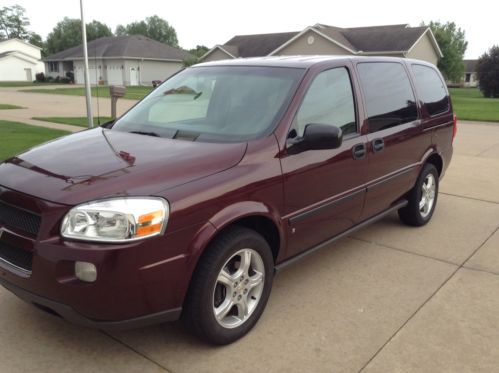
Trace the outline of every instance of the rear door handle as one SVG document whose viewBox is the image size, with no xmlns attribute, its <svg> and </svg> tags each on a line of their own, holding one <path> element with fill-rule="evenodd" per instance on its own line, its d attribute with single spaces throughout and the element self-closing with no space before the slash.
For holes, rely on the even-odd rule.
<svg viewBox="0 0 499 373">
<path fill-rule="evenodd" d="M 353 159 L 357 160 L 364 159 L 366 155 L 366 145 L 362 143 L 361 144 L 357 144 L 352 147 L 352 153 Z"/>
<path fill-rule="evenodd" d="M 372 142 L 372 146 L 373 150 L 374 153 L 379 152 L 384 149 L 384 140 L 380 138 L 376 139 L 375 138 Z"/>
</svg>

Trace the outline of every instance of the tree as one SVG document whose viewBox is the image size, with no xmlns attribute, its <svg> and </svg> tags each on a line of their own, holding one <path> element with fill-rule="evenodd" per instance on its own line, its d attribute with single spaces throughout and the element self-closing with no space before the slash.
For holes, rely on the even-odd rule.
<svg viewBox="0 0 499 373">
<path fill-rule="evenodd" d="M 48 54 L 53 54 L 66 49 L 80 45 L 82 42 L 81 23 L 81 19 L 71 19 L 66 17 L 58 23 L 47 37 L 46 45 Z M 91 41 L 99 38 L 113 35 L 111 29 L 103 23 L 94 20 L 86 25 L 87 40 Z"/>
<path fill-rule="evenodd" d="M 454 22 L 448 22 L 444 24 L 437 22 L 431 21 L 428 26 L 430 27 L 436 39 L 443 54 L 443 58 L 438 61 L 438 67 L 446 79 L 450 81 L 459 82 L 463 75 L 465 67 L 464 64 L 463 59 L 467 46 L 467 42 L 465 39 L 465 32 L 460 28 L 458 28 Z M 422 26 L 426 26 L 423 22 Z"/>
<path fill-rule="evenodd" d="M 209 49 L 209 48 L 203 45 L 197 45 L 196 48 L 191 49 L 190 48 L 189 53 L 197 57 L 198 58 L 202 57 Z"/>
<path fill-rule="evenodd" d="M 175 29 L 165 20 L 156 15 L 146 18 L 145 20 L 133 22 L 125 26 L 118 25 L 115 31 L 116 36 L 133 35 L 142 35 L 171 46 L 178 47 L 178 41 Z"/>
<path fill-rule="evenodd" d="M 29 20 L 25 15 L 25 9 L 17 4 L 13 6 L 0 8 L 0 40 L 4 39 L 17 38 L 23 40 L 29 40 L 31 33 L 27 30 L 30 24 Z"/>
<path fill-rule="evenodd" d="M 479 81 L 479 87 L 485 97 L 494 98 L 499 97 L 499 46 L 496 45 L 489 49 L 489 51 L 483 54 L 479 59 L 476 66 L 477 73 L 477 77 Z"/>
</svg>

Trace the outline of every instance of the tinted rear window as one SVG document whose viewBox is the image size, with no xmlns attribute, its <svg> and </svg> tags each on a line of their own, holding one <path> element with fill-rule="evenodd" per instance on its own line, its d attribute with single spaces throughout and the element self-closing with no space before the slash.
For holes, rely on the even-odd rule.
<svg viewBox="0 0 499 373">
<path fill-rule="evenodd" d="M 384 62 L 373 62 L 371 63 L 362 63 L 358 64 L 358 69 L 363 91 L 369 123 L 369 129 L 371 133 L 416 120 L 418 115 L 416 103 L 413 91 L 405 69 L 400 63 Z"/>
<path fill-rule="evenodd" d="M 414 64 L 412 68 L 415 78 L 416 85 L 420 98 L 426 106 L 427 110 L 430 115 L 434 115 L 447 111 L 449 107 L 449 99 L 444 84 L 439 75 L 433 68 L 427 66 Z"/>
</svg>

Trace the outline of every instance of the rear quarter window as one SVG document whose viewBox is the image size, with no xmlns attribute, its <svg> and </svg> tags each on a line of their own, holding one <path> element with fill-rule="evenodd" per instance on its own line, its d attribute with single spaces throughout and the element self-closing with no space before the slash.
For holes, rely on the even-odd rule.
<svg viewBox="0 0 499 373">
<path fill-rule="evenodd" d="M 449 100 L 444 83 L 435 69 L 431 68 L 432 67 L 416 64 L 412 64 L 412 70 L 414 74 L 416 87 L 419 94 L 420 98 L 424 103 L 428 112 L 431 116 L 448 111 L 449 107 Z"/>
<path fill-rule="evenodd" d="M 373 133 L 379 131 L 416 120 L 418 116 L 417 106 L 413 90 L 406 71 L 402 64 L 395 62 L 368 62 L 358 64 L 358 71 L 363 90 L 365 103 L 369 124 L 369 132 Z"/>
</svg>

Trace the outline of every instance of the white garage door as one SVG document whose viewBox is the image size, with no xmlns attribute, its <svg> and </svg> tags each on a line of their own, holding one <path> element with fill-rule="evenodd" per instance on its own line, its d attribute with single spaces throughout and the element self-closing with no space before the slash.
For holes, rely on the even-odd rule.
<svg viewBox="0 0 499 373">
<path fill-rule="evenodd" d="M 122 72 L 121 65 L 108 65 L 107 68 L 107 76 L 108 84 L 111 85 L 123 85 L 123 76 Z"/>
<path fill-rule="evenodd" d="M 100 73 L 98 67 L 97 70 L 94 66 L 90 66 L 89 69 L 89 76 L 90 84 L 92 85 L 96 85 L 100 76 Z M 84 68 L 79 66 L 75 68 L 75 79 L 77 84 L 83 84 L 85 83 L 84 76 Z"/>
</svg>

